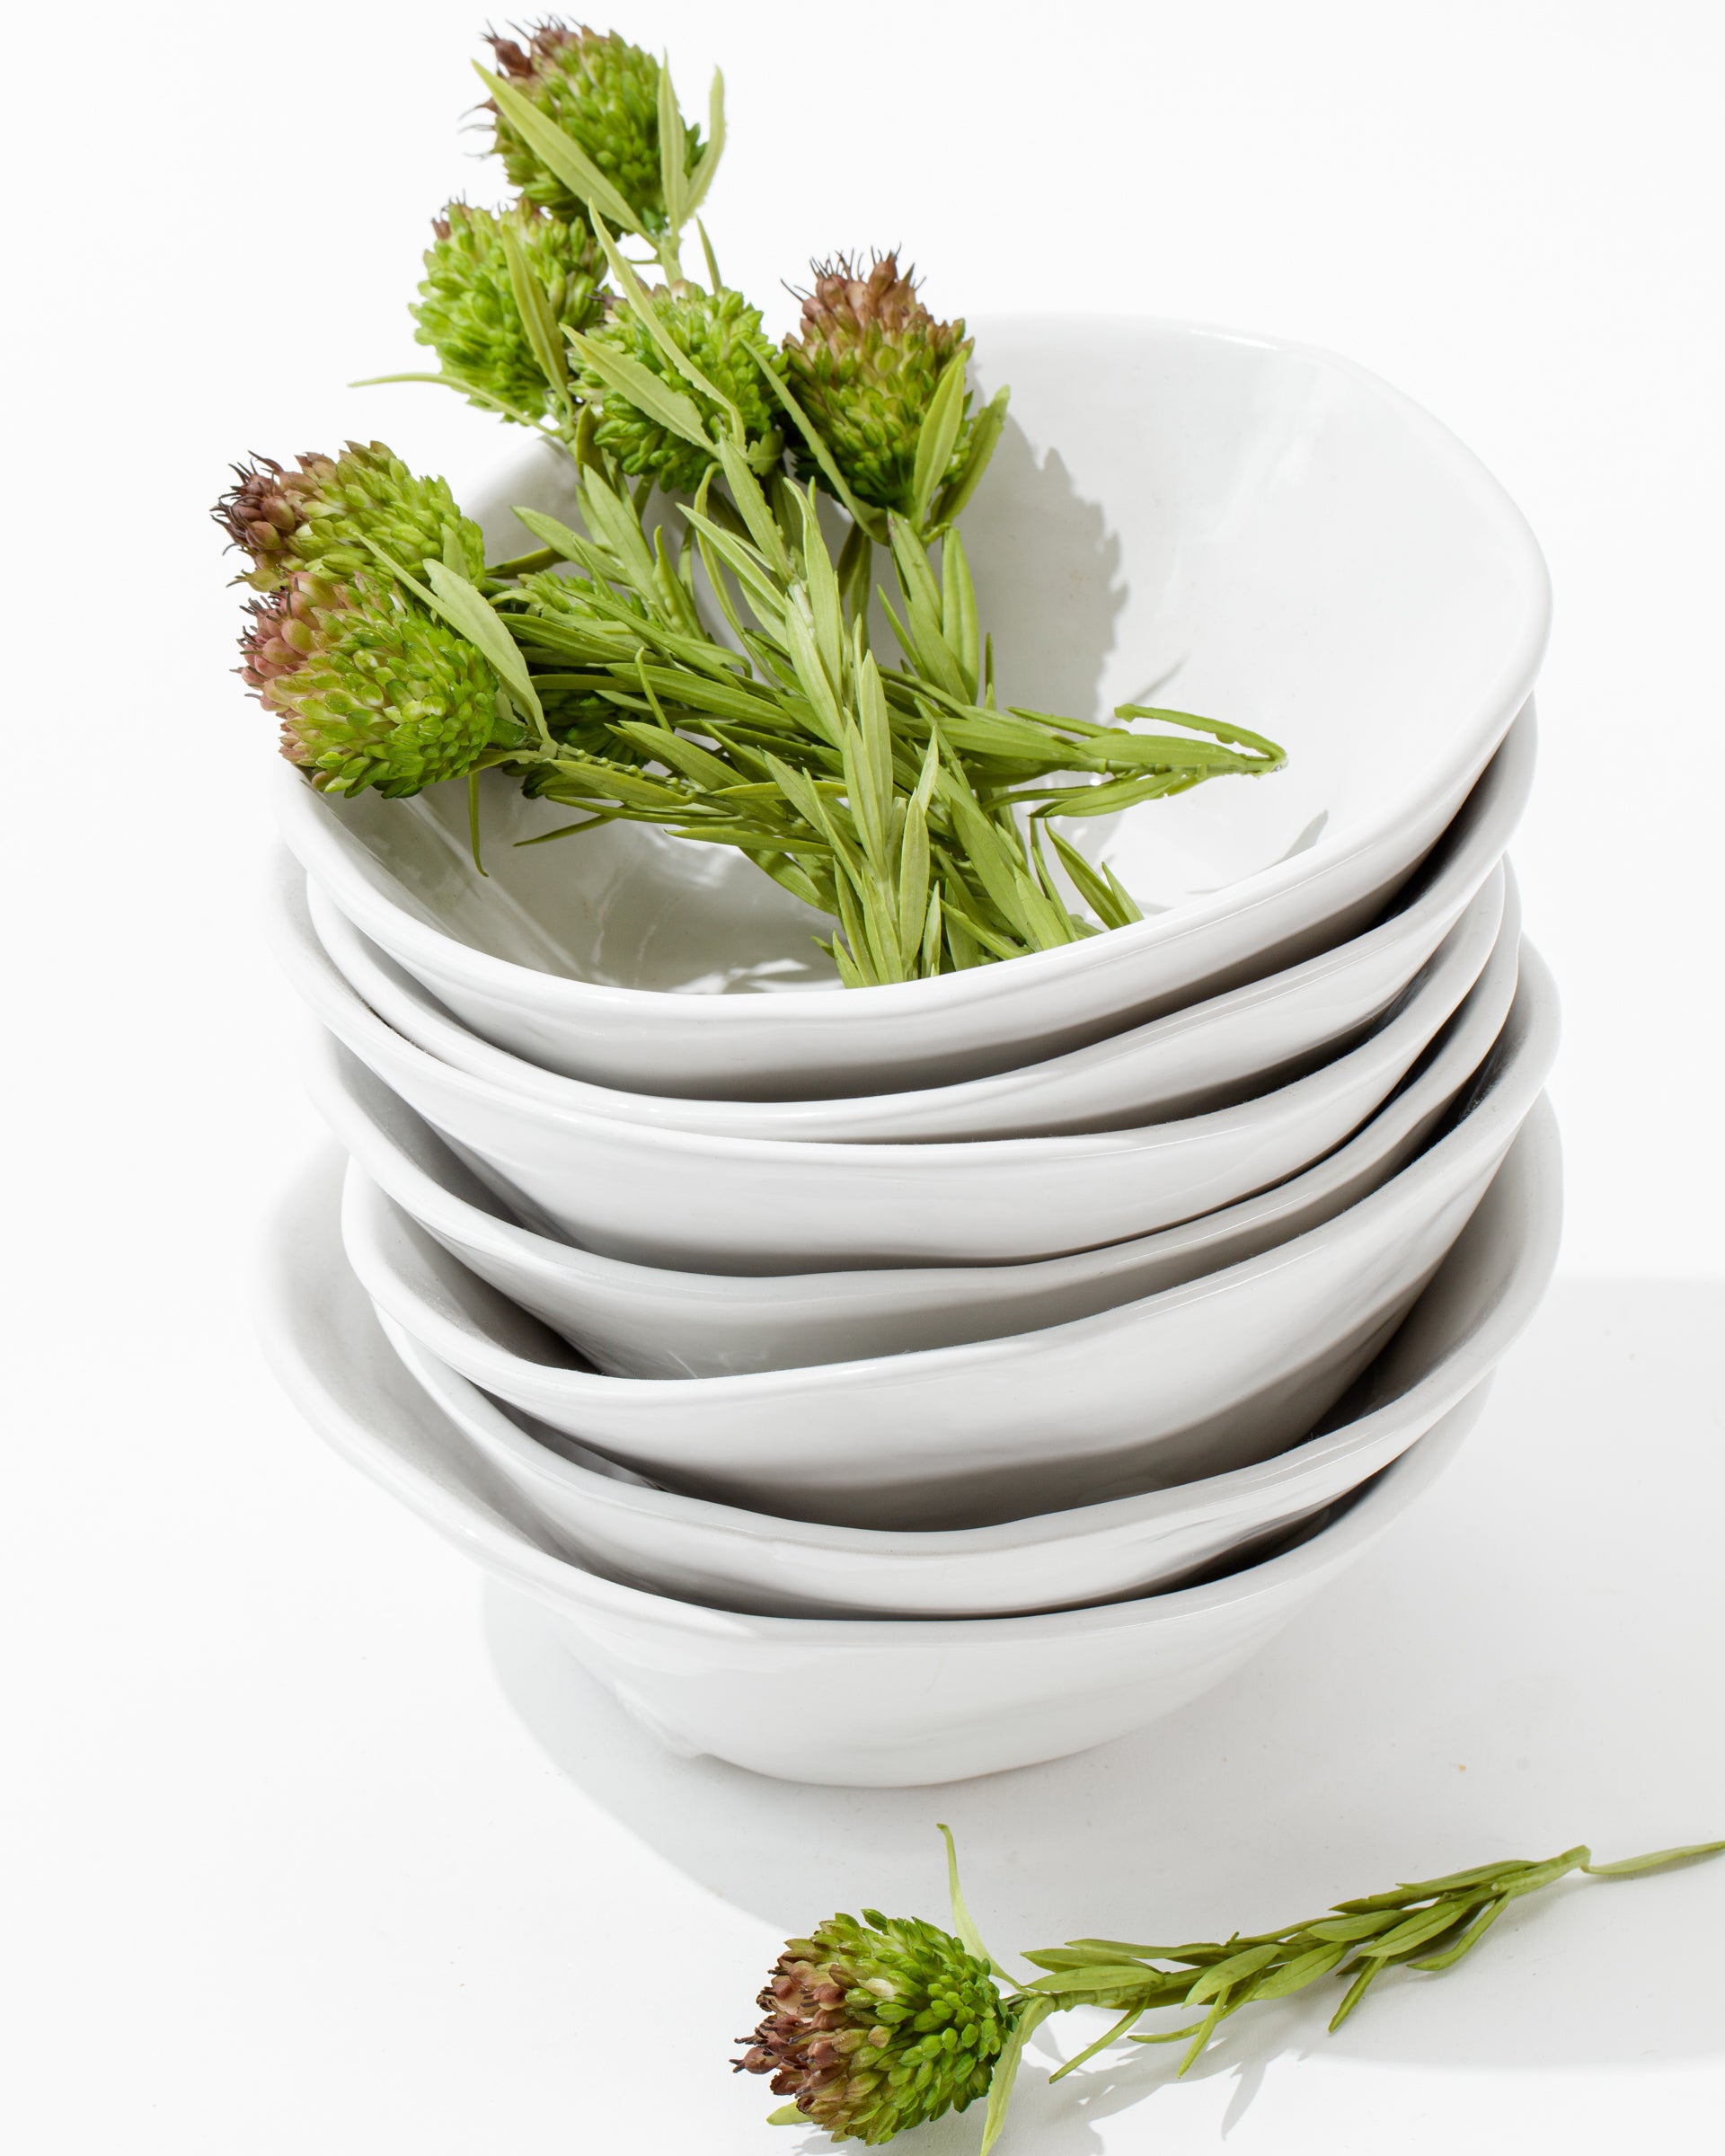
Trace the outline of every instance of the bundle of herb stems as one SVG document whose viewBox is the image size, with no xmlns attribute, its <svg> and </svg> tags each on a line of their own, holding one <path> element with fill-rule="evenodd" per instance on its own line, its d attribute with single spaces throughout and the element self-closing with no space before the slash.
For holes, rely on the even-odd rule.
<svg viewBox="0 0 1725 2156">
<path fill-rule="evenodd" d="M 1172 711 L 1123 704 L 1107 724 L 1002 703 L 959 524 L 1005 425 L 1006 391 L 973 411 L 962 324 L 935 323 L 891 256 L 818 267 L 801 338 L 775 351 L 743 297 L 726 287 L 699 217 L 725 138 L 721 80 L 715 76 L 705 143 L 682 119 L 668 68 L 615 37 L 544 24 L 526 48 L 494 40 L 502 73 L 482 69 L 501 153 L 522 195 L 500 214 L 450 206 L 428 262 L 420 335 L 439 348 L 440 372 L 378 378 L 438 381 L 555 444 L 571 459 L 581 528 L 518 508 L 539 551 L 491 564 L 442 482 L 418 479 L 381 445 L 243 471 L 217 514 L 253 561 L 243 676 L 283 723 L 283 749 L 325 791 L 400 793 L 500 766 L 530 794 L 577 812 L 544 837 L 566 839 L 624 820 L 731 847 L 837 927 L 824 943 L 846 986 L 924 978 L 1053 948 L 1141 918 L 1129 892 L 1057 828 L 1185 791 L 1215 776 L 1274 772 L 1284 752 L 1248 729 Z M 895 586 L 879 593 L 898 651 L 871 649 L 877 563 Z M 694 223 L 707 281 L 685 272 L 684 234 Z M 628 237 L 651 247 L 651 264 L 624 254 Z M 820 499 L 844 535 L 828 544 Z"/>
</svg>

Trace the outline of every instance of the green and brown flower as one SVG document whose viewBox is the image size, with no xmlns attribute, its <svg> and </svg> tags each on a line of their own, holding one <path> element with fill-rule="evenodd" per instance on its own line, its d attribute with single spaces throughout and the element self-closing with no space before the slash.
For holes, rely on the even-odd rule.
<svg viewBox="0 0 1725 2156">
<path fill-rule="evenodd" d="M 654 234 L 666 229 L 659 123 L 659 64 L 651 55 L 615 34 L 546 22 L 509 39 L 489 34 L 499 74 L 573 140 L 636 214 L 638 230 Z M 496 116 L 494 146 L 512 182 L 529 201 L 566 217 L 580 215 L 585 207 L 500 114 Z M 686 139 L 687 164 L 692 171 L 700 152 L 700 132 L 690 127 Z"/>
<path fill-rule="evenodd" d="M 434 349 L 445 373 L 476 393 L 469 401 L 531 420 L 547 412 L 549 384 L 523 321 L 513 282 L 506 235 L 515 241 L 526 272 L 541 288 L 555 330 L 588 330 L 601 317 L 605 261 L 590 231 L 580 216 L 552 214 L 524 201 L 497 213 L 456 201 L 433 224 L 434 243 L 426 252 L 419 302 L 413 305 L 417 340 Z"/>
<path fill-rule="evenodd" d="M 910 513 L 919 432 L 945 368 L 956 359 L 961 365 L 971 350 L 962 322 L 938 322 L 918 298 L 912 271 L 899 273 L 895 252 L 875 255 L 868 268 L 845 255 L 813 265 L 814 288 L 803 296 L 799 331 L 784 343 L 789 382 L 799 404 L 826 445 L 845 482 L 860 501 L 885 509 Z M 797 446 L 800 475 L 827 482 L 806 447 Z M 960 465 L 968 442 L 969 426 L 960 435 L 950 469 Z"/>
<path fill-rule="evenodd" d="M 434 782 L 464 775 L 480 763 L 509 722 L 500 717 L 495 676 L 476 649 L 443 622 L 421 610 L 394 587 L 364 571 L 343 582 L 300 571 L 270 594 L 250 603 L 251 618 L 241 640 L 242 677 L 281 723 L 281 753 L 324 791 L 355 794 L 370 787 L 388 797 L 410 795 Z"/>
<path fill-rule="evenodd" d="M 984 2096 L 1011 2031 L 1010 2017 L 988 1967 L 953 1936 L 919 1920 L 890 1920 L 865 1909 L 862 1922 L 842 1913 L 828 1920 L 809 1938 L 789 1940 L 757 2001 L 764 2013 L 735 2069 L 773 2076 L 770 2087 L 835 2140 L 853 2139 L 872 2146 Z"/>
<path fill-rule="evenodd" d="M 276 590 L 294 573 L 314 569 L 325 577 L 344 578 L 377 567 L 374 547 L 414 571 L 427 557 L 447 558 L 472 579 L 483 572 L 483 543 L 478 526 L 462 515 L 445 480 L 417 476 L 382 443 L 349 443 L 339 457 L 305 452 L 293 472 L 269 457 L 254 457 L 249 466 L 234 466 L 235 482 L 217 504 L 213 514 L 234 544 L 251 556 L 252 566 L 242 579 L 263 593 Z"/>
</svg>

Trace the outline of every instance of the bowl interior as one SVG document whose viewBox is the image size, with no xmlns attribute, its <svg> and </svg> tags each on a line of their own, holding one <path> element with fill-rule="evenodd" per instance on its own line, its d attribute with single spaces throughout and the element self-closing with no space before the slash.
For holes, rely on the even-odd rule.
<svg viewBox="0 0 1725 2156">
<path fill-rule="evenodd" d="M 1390 387 L 1336 358 L 1184 324 L 1068 319 L 978 325 L 974 375 L 982 392 L 1010 384 L 1013 418 L 964 525 L 984 623 L 994 630 L 1003 700 L 1094 718 L 1129 700 L 1221 717 L 1272 735 L 1289 750 L 1289 767 L 1268 781 L 1218 780 L 1178 798 L 1068 827 L 1076 843 L 1110 863 L 1148 913 L 1179 907 L 1303 853 L 1346 850 L 1477 772 L 1525 695 L 1543 646 L 1547 605 L 1544 564 L 1514 505 L 1454 437 Z M 411 802 L 325 801 L 359 868 L 411 915 L 497 958 L 595 983 L 710 994 L 832 985 L 831 967 L 810 941 L 825 923 L 736 854 L 619 824 L 568 843 L 517 850 L 515 842 L 568 821 L 568 812 L 524 800 L 508 779 L 487 773 L 480 810 L 486 881 L 469 859 L 465 784 L 433 788 Z M 529 500 L 569 513 L 555 461 L 535 454 L 499 473 L 482 517 Z"/>
</svg>

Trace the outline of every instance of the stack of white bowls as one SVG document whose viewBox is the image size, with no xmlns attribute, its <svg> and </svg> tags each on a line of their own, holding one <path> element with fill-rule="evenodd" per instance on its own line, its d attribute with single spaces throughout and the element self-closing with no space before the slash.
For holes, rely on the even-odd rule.
<svg viewBox="0 0 1725 2156">
<path fill-rule="evenodd" d="M 1517 511 L 1454 437 L 1380 382 L 1328 356 L 1184 327 L 1095 323 L 996 325 L 978 340 L 1018 415 L 967 525 L 980 593 L 1021 702 L 1082 711 L 1148 700 L 1241 720 L 1285 742 L 1289 769 L 1074 826 L 1141 900 L 1143 922 L 1054 951 L 900 987 L 841 990 L 811 941 L 824 924 L 737 856 L 624 826 L 518 850 L 556 819 L 500 781 L 482 794 L 482 879 L 469 855 L 464 788 L 402 802 L 330 800 L 283 772 L 276 947 L 319 1027 L 311 1084 L 348 1157 L 341 1190 L 315 1177 L 284 1215 L 269 1303 L 278 1367 L 315 1422 L 490 1570 L 547 1608 L 581 1661 L 668 1743 L 804 1780 L 929 1781 L 1060 1755 L 1152 1719 L 1219 1679 L 1385 1529 L 1458 1445 L 1551 1273 L 1561 1212 L 1555 1135 L 1540 1094 L 1556 1047 L 1554 991 L 1521 933 L 1507 847 L 1534 776 L 1533 688 L 1549 615 L 1544 568 Z"/>
</svg>

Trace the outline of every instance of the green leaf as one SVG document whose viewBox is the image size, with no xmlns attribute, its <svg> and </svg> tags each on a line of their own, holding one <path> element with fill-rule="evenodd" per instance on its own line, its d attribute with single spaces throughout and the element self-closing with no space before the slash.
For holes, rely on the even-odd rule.
<svg viewBox="0 0 1725 2156">
<path fill-rule="evenodd" d="M 1197 2006 L 1224 1992 L 1268 1966 L 1284 1950 L 1280 1940 L 1251 1948 L 1212 1966 L 1199 1976 L 1185 1994 L 1184 2004 Z"/>
<path fill-rule="evenodd" d="M 1667 1849 L 1606 1864 L 1584 1863 L 1580 1869 L 1591 1876 L 1604 1878 L 1629 1877 L 1659 1868 L 1709 1857 L 1725 1850 L 1725 1840 Z"/>
<path fill-rule="evenodd" d="M 1048 825 L 1045 825 L 1048 837 L 1076 890 L 1107 928 L 1119 928 L 1142 919 L 1142 913 L 1107 868 L 1099 870 Z"/>
<path fill-rule="evenodd" d="M 793 570 L 784 536 L 741 446 L 721 437 L 717 446 L 718 458 L 734 504 L 765 564 L 788 583 Z"/>
<path fill-rule="evenodd" d="M 729 394 L 711 380 L 671 335 L 647 290 L 600 219 L 594 219 L 593 228 L 612 272 L 634 314 L 677 372 L 728 415 L 739 437 L 743 432 L 741 415 Z M 703 446 L 709 446 L 704 432 L 700 438 Z"/>
<path fill-rule="evenodd" d="M 1358 1950 L 1362 1958 L 1390 1959 L 1401 1957 L 1463 1922 L 1484 1897 L 1470 1900 L 1465 1895 L 1442 1899 L 1432 1907 L 1410 1916 L 1387 1932 L 1361 1945 Z"/>
<path fill-rule="evenodd" d="M 566 340 L 603 384 L 681 438 L 711 452 L 714 448 L 702 416 L 692 399 L 669 385 L 629 354 L 600 343 L 580 332 L 566 329 Z"/>
<path fill-rule="evenodd" d="M 900 841 L 898 897 L 898 934 L 902 948 L 908 953 L 926 938 L 929 899 L 929 851 L 926 814 L 923 805 L 914 797 L 906 808 Z"/>
<path fill-rule="evenodd" d="M 1085 2063 L 1092 2057 L 1124 2036 L 1143 2015 L 1146 2009 L 1134 2006 L 1130 2008 L 1100 2037 L 1068 2060 L 1048 2077 L 1051 2084 L 1058 2081 Z"/>
<path fill-rule="evenodd" d="M 1349 1949 L 1345 1944 L 1320 1947 L 1297 1956 L 1269 1973 L 1253 1990 L 1254 2002 L 1272 2000 L 1291 1994 L 1328 1973 L 1345 1958 Z"/>
<path fill-rule="evenodd" d="M 565 399 L 568 380 L 567 352 L 559 324 L 544 287 L 531 270 L 514 225 L 505 216 L 499 225 L 514 302 L 530 346 L 550 387 L 560 400 Z"/>
<path fill-rule="evenodd" d="M 1052 1995 L 1105 1994 L 1138 1992 L 1161 1983 L 1165 1974 L 1135 1963 L 1092 1961 L 1054 1970 L 1026 1985 L 1028 1991 Z M 1185 1980 L 1182 1975 L 1172 1996 L 1183 1999 Z"/>
<path fill-rule="evenodd" d="M 937 1830 L 943 1837 L 946 1850 L 949 1891 L 953 1931 L 969 1953 L 993 1968 L 997 1966 L 982 1940 L 964 1896 L 960 1883 L 955 1841 L 951 1829 L 944 1823 L 937 1823 Z"/>
<path fill-rule="evenodd" d="M 574 140 L 516 89 L 475 61 L 474 71 L 485 84 L 500 112 L 555 177 L 593 209 L 626 229 L 638 232 L 641 227 L 636 213 Z"/>
<path fill-rule="evenodd" d="M 1392 1911 L 1472 1886 L 1487 1884 L 1503 1876 L 1536 1869 L 1533 1860 L 1504 1860 L 1437 1878 L 1417 1882 L 1403 1882 L 1389 1892 L 1334 1904 L 1335 1910 L 1343 1914 Z"/>
<path fill-rule="evenodd" d="M 1287 761 L 1286 751 L 1268 738 L 1240 727 L 1170 709 L 1124 704 L 1114 709 L 1114 717 L 1124 720 L 1145 719 L 1180 724 L 1210 735 L 1222 741 L 1256 749 L 1278 767 Z"/>
<path fill-rule="evenodd" d="M 1229 2013 L 1228 1995 L 1225 1990 L 1216 2000 L 1210 2012 L 1196 2030 L 1177 2070 L 1176 2078 L 1182 2078 L 1201 2055 L 1219 2022 Z"/>
<path fill-rule="evenodd" d="M 1024 2006 L 1015 2018 L 1013 2030 L 993 2070 L 978 2156 L 987 2156 L 999 2138 L 1025 2046 L 1036 2028 L 1055 2009 L 1052 2003 L 1035 1999 Z"/>
<path fill-rule="evenodd" d="M 1508 1898 L 1515 1898 L 1540 1889 L 1571 1872 L 1579 1870 L 1590 1861 L 1590 1851 L 1584 1845 L 1578 1845 L 1545 1863 L 1530 1868 L 1499 1882 L 1496 1890 Z"/>
<path fill-rule="evenodd" d="M 1143 2045 L 1156 2045 L 1184 2041 L 1197 2036 L 1206 2026 L 1202 2023 L 1193 2023 L 1165 2031 L 1141 2033 L 1131 2036 L 1128 2040 Z"/>
<path fill-rule="evenodd" d="M 1385 1908 L 1323 1919 L 1301 1928 L 1299 1936 L 1322 1941 L 1351 1943 L 1375 1936 L 1391 1928 L 1397 1920 L 1394 1905 Z"/>
<path fill-rule="evenodd" d="M 1009 391 L 1003 386 L 976 417 L 961 465 L 933 505 L 933 520 L 938 526 L 953 523 L 968 504 L 990 460 L 1004 430 L 1009 399 Z"/>
<path fill-rule="evenodd" d="M 767 2116 L 765 2123 L 775 2126 L 806 2125 L 810 2123 L 807 2116 L 794 2103 L 782 2107 Z"/>
<path fill-rule="evenodd" d="M 713 249 L 704 224 L 697 217 L 695 223 L 709 280 L 709 289 L 716 293 L 722 287 L 722 278 Z"/>
<path fill-rule="evenodd" d="M 512 512 L 532 535 L 540 539 L 544 546 L 551 550 L 557 560 L 577 561 L 588 543 L 569 526 L 536 509 L 518 505 Z"/>
<path fill-rule="evenodd" d="M 790 389 L 777 371 L 751 346 L 750 352 L 771 390 L 793 420 L 837 499 L 855 521 L 873 539 L 886 538 L 886 518 L 879 509 L 865 507 L 855 498 L 831 455 L 829 449 L 801 410 Z"/>
<path fill-rule="evenodd" d="M 1429 1972 L 1438 1972 L 1453 1966 L 1477 1945 L 1508 1904 L 1507 1898 L 1497 1898 L 1486 1904 L 1461 1939 L 1446 1950 L 1414 1961 L 1411 1965 L 1414 1969 Z"/>
<path fill-rule="evenodd" d="M 1349 2017 L 1369 1987 L 1389 1965 L 1381 1960 L 1375 1959 L 1368 1963 L 1350 1986 L 1328 2025 L 1329 2032 L 1334 2034 Z"/>
<path fill-rule="evenodd" d="M 957 658 L 966 696 L 974 703 L 978 686 L 979 649 L 979 628 L 974 587 L 965 551 L 956 529 L 943 538 L 942 551 L 942 640 Z"/>
<path fill-rule="evenodd" d="M 951 463 L 964 414 L 966 352 L 962 349 L 947 361 L 919 429 L 913 473 L 913 520 L 919 529 L 926 523 L 929 506 Z"/>
<path fill-rule="evenodd" d="M 846 645 L 840 584 L 819 526 L 813 488 L 792 490 L 800 514 L 802 564 L 819 652 L 827 676 L 837 685 L 844 684 Z"/>
<path fill-rule="evenodd" d="M 432 605 L 443 619 L 476 647 L 521 706 L 544 727 L 544 713 L 523 657 L 500 616 L 472 583 L 440 561 L 431 558 L 422 564 L 432 595 Z"/>
<path fill-rule="evenodd" d="M 722 75 L 716 67 L 710 88 L 708 138 L 689 180 L 685 202 L 685 216 L 692 215 L 704 202 L 727 142 Z M 719 286 L 719 274 L 703 229 L 701 237 L 714 289 Z"/>
<path fill-rule="evenodd" d="M 376 386 L 401 384 L 423 384 L 447 387 L 484 404 L 516 421 L 553 439 L 555 435 L 541 420 L 460 376 L 446 372 L 409 371 L 382 376 L 363 378 L 349 383 L 349 387 Z"/>
<path fill-rule="evenodd" d="M 687 196 L 688 179 L 686 129 L 672 83 L 668 53 L 661 56 L 658 82 L 658 115 L 661 185 L 668 225 L 673 239 L 682 232 L 689 213 Z"/>
</svg>

